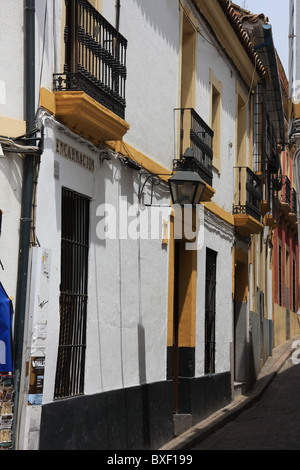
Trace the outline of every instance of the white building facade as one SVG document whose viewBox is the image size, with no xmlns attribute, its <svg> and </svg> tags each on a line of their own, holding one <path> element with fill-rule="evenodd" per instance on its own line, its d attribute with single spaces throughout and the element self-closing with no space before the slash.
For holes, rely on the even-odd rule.
<svg viewBox="0 0 300 470">
<path fill-rule="evenodd" d="M 5 66 L 1 84 L 1 142 L 4 156 L 0 160 L 2 227 L 0 280 L 14 300 L 18 295 L 19 231 L 22 202 L 23 166 L 28 154 L 34 156 L 33 197 L 24 320 L 20 322 L 19 306 L 15 302 L 17 329 L 23 340 L 17 373 L 13 440 L 18 449 L 157 449 L 185 429 L 231 401 L 234 381 L 234 282 L 236 254 L 247 245 L 248 229 L 243 215 L 232 211 L 244 202 L 236 199 L 237 169 L 251 166 L 251 143 L 250 92 L 263 74 L 263 67 L 240 31 L 227 1 L 179 1 L 171 0 L 112 2 L 108 0 L 83 1 L 40 0 L 34 4 L 35 39 L 35 139 L 29 151 L 24 151 L 28 141 L 14 138 L 27 133 L 22 101 L 24 76 Z M 173 159 L 180 159 L 188 147 L 193 147 L 197 167 L 206 184 L 202 202 L 193 212 L 194 222 L 188 222 L 189 213 L 171 207 L 168 180 L 173 171 Z M 13 28 L 20 36 L 26 14 L 18 6 Z M 193 235 L 177 236 L 183 212 L 183 227 L 192 229 Z M 21 47 L 12 63 L 24 63 L 24 51 Z M 5 11 L 8 2 L 1 0 L 1 11 Z M 11 46 L 8 38 L 6 55 Z M 7 11 L 1 18 L 10 18 Z"/>
</svg>

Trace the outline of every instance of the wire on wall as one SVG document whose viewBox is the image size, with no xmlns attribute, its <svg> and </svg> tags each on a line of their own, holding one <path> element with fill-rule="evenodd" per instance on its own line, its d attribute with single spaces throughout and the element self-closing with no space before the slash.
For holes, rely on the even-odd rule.
<svg viewBox="0 0 300 470">
<path fill-rule="evenodd" d="M 178 2 L 180 6 L 183 10 L 187 18 L 191 25 L 195 30 L 206 42 L 214 47 L 218 50 L 223 50 L 225 49 L 220 46 L 218 46 L 207 39 L 204 35 L 199 27 L 194 24 L 194 23 L 189 16 L 181 0 L 178 0 Z"/>
</svg>

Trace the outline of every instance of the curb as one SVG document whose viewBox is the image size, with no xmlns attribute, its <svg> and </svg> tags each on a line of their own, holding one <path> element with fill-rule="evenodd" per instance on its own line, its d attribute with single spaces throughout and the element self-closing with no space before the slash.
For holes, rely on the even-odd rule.
<svg viewBox="0 0 300 470">
<path fill-rule="evenodd" d="M 233 420 L 241 413 L 250 407 L 259 400 L 267 387 L 270 384 L 281 368 L 292 354 L 292 343 L 296 340 L 300 340 L 300 334 L 287 341 L 275 348 L 262 369 L 253 388 L 244 395 L 240 396 L 225 407 L 219 410 L 207 418 L 201 421 L 189 429 L 160 448 L 159 450 L 187 450 L 206 438 L 232 420 Z"/>
</svg>

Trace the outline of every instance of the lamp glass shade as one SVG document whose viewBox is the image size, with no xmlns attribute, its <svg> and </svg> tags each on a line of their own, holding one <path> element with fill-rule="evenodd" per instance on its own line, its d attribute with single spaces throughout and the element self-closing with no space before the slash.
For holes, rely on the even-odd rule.
<svg viewBox="0 0 300 470">
<path fill-rule="evenodd" d="M 173 204 L 185 205 L 188 204 L 195 205 L 199 203 L 202 195 L 205 188 L 205 183 L 201 179 L 197 173 L 190 171 L 184 171 L 180 170 L 169 179 L 169 185 Z"/>
</svg>

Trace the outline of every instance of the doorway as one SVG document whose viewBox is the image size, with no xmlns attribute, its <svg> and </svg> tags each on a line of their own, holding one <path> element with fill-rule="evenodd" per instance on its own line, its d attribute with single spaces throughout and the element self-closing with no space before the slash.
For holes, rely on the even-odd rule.
<svg viewBox="0 0 300 470">
<path fill-rule="evenodd" d="M 194 377 L 195 373 L 195 341 L 196 319 L 196 293 L 197 253 L 195 250 L 187 251 L 185 247 L 185 242 L 181 240 L 174 240 L 174 287 L 173 326 L 173 342 L 172 373 L 174 396 L 173 408 L 174 414 L 181 413 L 182 411 L 180 391 L 180 380 L 189 377 Z"/>
<path fill-rule="evenodd" d="M 246 361 L 247 339 L 247 303 L 248 281 L 248 276 L 247 263 L 241 261 L 236 259 L 235 264 L 234 281 L 235 279 L 234 298 L 234 381 L 243 383 L 247 381 L 246 372 Z"/>
</svg>

